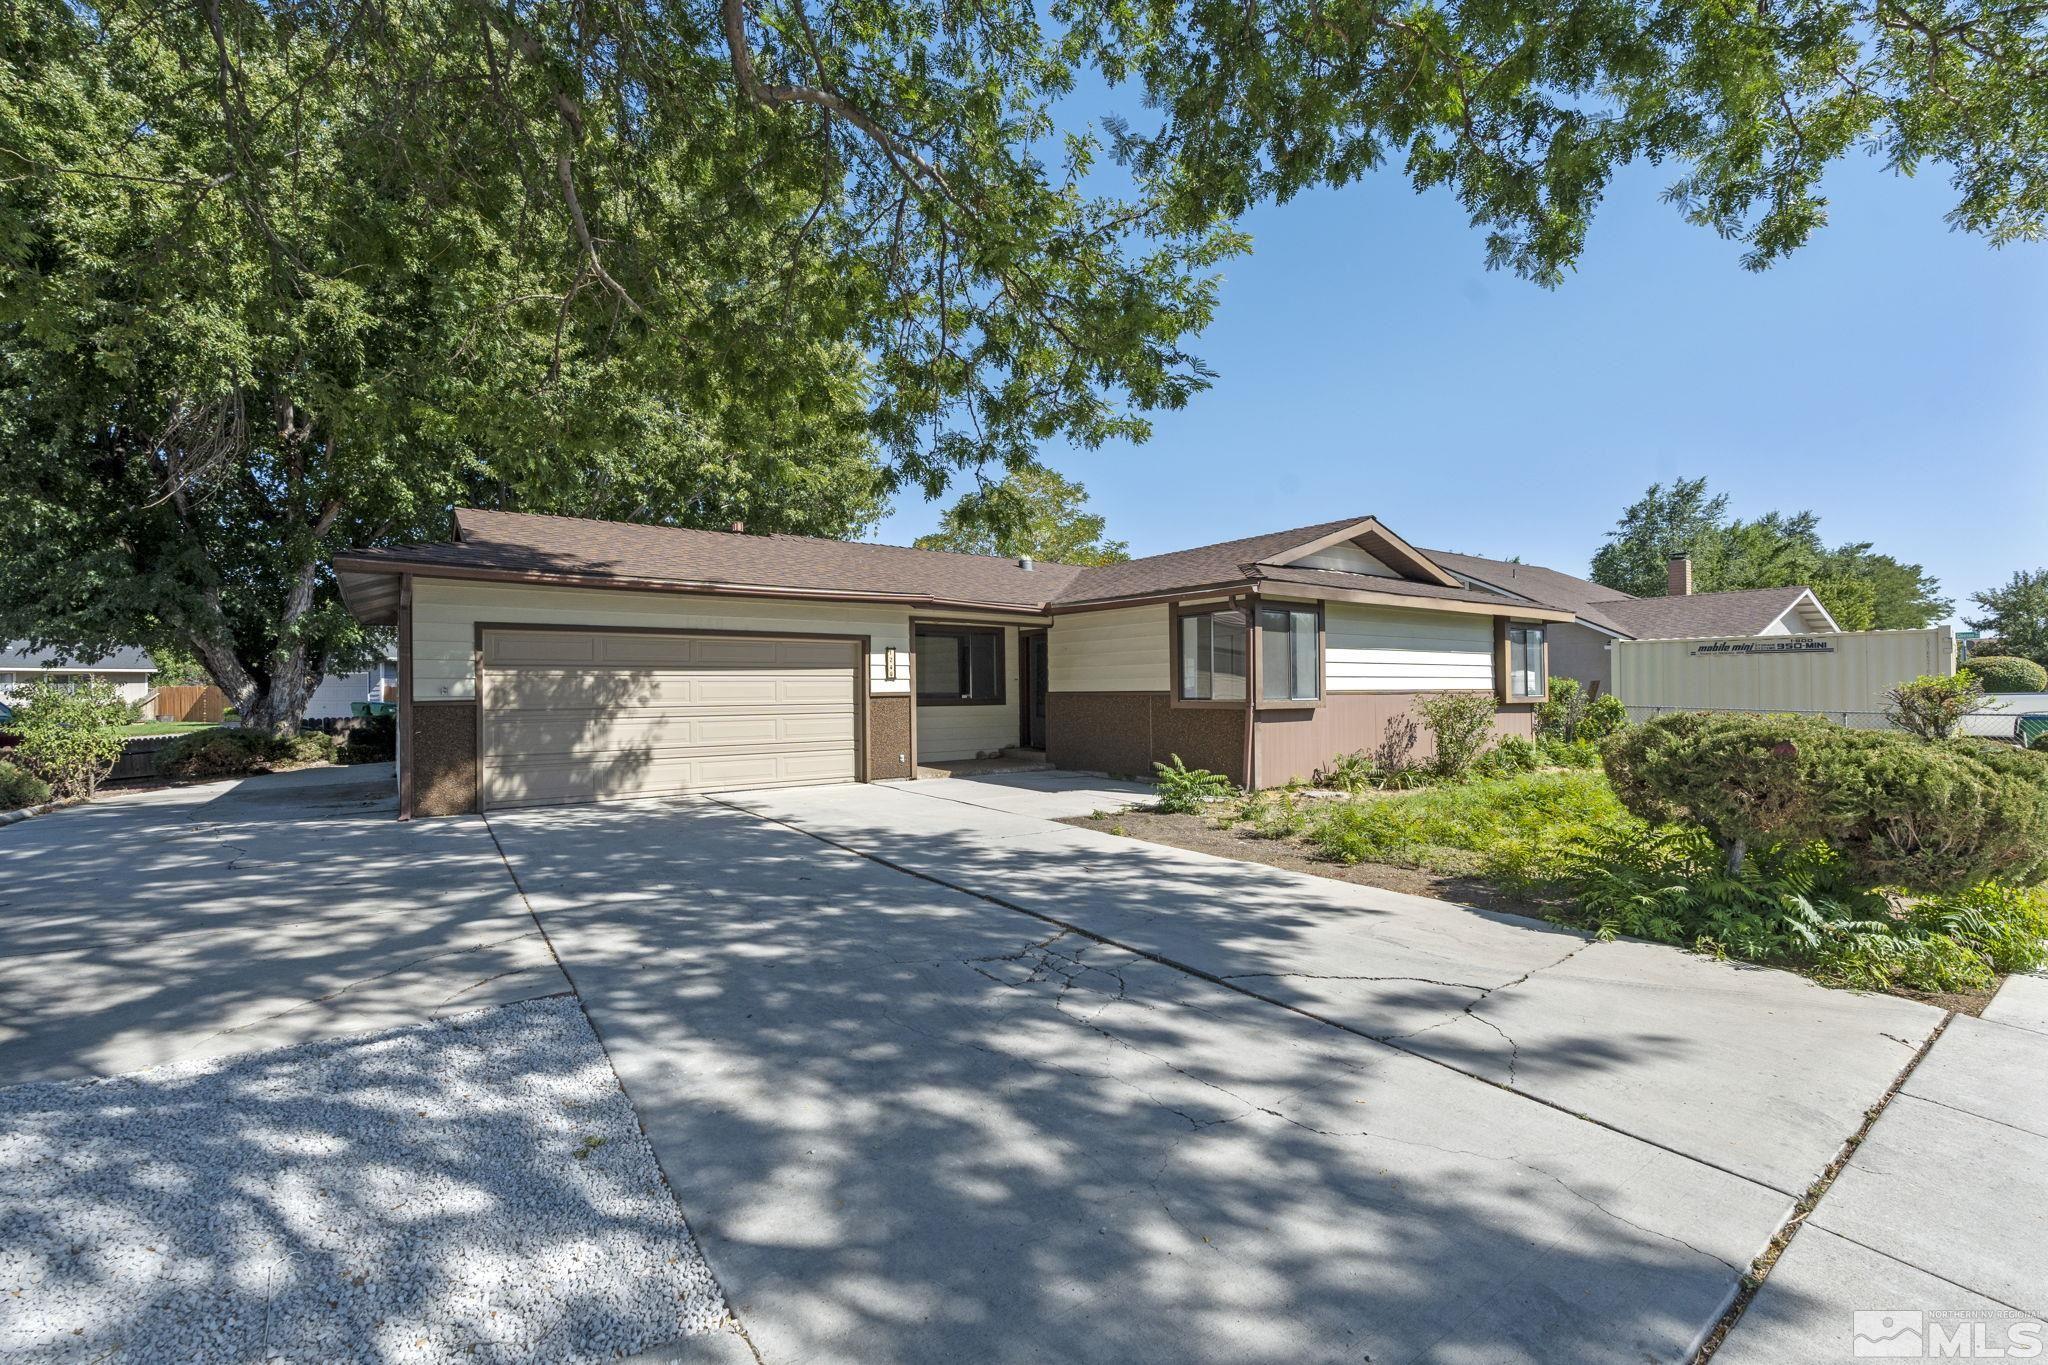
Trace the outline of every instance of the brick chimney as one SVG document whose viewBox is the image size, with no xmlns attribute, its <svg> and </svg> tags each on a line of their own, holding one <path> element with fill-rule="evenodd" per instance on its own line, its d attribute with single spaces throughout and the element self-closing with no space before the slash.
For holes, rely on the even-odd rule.
<svg viewBox="0 0 2048 1365">
<path fill-rule="evenodd" d="M 1687 596 L 1693 593 L 1693 569 L 1690 555 L 1682 553 L 1670 556 L 1667 568 L 1667 596 Z"/>
</svg>

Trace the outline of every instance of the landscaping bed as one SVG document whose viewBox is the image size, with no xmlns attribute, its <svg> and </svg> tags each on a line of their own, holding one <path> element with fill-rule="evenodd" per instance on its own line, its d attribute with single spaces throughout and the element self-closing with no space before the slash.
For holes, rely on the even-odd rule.
<svg viewBox="0 0 2048 1365">
<path fill-rule="evenodd" d="M 1156 808 L 1074 823 L 1407 892 L 1535 914 L 1606 938 L 1629 937 L 1803 973 L 1826 985 L 1894 993 L 1976 1013 L 2008 972 L 2040 970 L 2048 954 L 2048 757 L 1957 738 L 1957 720 L 1976 694 L 1972 682 L 1930 677 L 1894 689 L 1896 731 L 1860 731 L 1812 717 L 1679 713 L 1635 726 L 1594 714 L 1573 689 L 1559 687 L 1539 714 L 1538 740 L 1494 736 L 1485 698 L 1429 697 L 1418 708 L 1434 739 L 1434 757 L 1421 765 L 1406 757 L 1413 738 L 1335 759 L 1316 784 L 1241 794 L 1214 772 L 1159 764 Z M 1567 703 L 1581 716 L 1558 723 Z"/>
</svg>

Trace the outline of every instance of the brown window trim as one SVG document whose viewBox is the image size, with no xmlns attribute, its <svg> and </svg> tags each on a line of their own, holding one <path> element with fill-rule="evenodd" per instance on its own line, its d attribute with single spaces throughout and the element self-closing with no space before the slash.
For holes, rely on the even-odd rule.
<svg viewBox="0 0 2048 1365">
<path fill-rule="evenodd" d="M 1327 631 L 1325 605 L 1321 600 L 1261 599 L 1254 600 L 1252 643 L 1261 649 L 1263 628 L 1257 621 L 1258 613 L 1267 609 L 1292 611 L 1313 607 L 1316 617 L 1317 696 L 1307 699 L 1281 699 L 1255 698 L 1256 709 L 1260 712 L 1310 710 L 1324 707 L 1328 694 Z M 1263 670 L 1257 681 L 1262 690 L 1264 682 Z"/>
<path fill-rule="evenodd" d="M 1174 708 L 1240 710 L 1247 708 L 1255 682 L 1253 657 L 1255 645 L 1256 599 L 1246 597 L 1209 600 L 1195 604 L 1174 603 L 1169 632 L 1169 705 Z M 1182 621 L 1188 617 L 1230 611 L 1243 612 L 1246 616 L 1246 659 L 1245 674 L 1246 696 L 1243 700 L 1186 698 L 1182 694 L 1183 678 L 1181 666 L 1182 652 L 1181 635 Z"/>
<path fill-rule="evenodd" d="M 1547 702 L 1550 678 L 1548 621 L 1496 618 L 1495 634 L 1497 683 L 1496 695 L 1501 704 L 1523 705 Z M 1543 690 L 1536 694 L 1522 694 L 1514 690 L 1510 631 L 1518 627 L 1533 627 L 1543 631 L 1541 678 Z"/>
<path fill-rule="evenodd" d="M 911 653 L 913 661 L 912 697 L 914 706 L 958 706 L 987 707 L 1008 705 L 1007 682 L 1006 629 L 1002 626 L 967 623 L 913 622 L 911 629 Z M 990 635 L 994 637 L 996 694 L 993 698 L 930 696 L 923 693 L 914 663 L 918 638 L 927 635 L 956 636 Z"/>
</svg>

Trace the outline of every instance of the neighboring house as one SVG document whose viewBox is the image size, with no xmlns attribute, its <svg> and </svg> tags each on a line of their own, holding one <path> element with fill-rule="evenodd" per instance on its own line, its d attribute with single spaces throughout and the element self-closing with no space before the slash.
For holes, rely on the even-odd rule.
<svg viewBox="0 0 2048 1365">
<path fill-rule="evenodd" d="M 1573 622 L 1576 613 L 1467 582 L 1372 518 L 1350 518 L 1107 566 L 1081 567 L 788 536 L 759 536 L 460 509 L 456 541 L 349 552 L 334 561 L 345 603 L 360 620 L 398 632 L 401 816 L 697 791 L 907 778 L 917 765 L 1024 746 L 1062 767 L 1143 776 L 1172 754 L 1255 787 L 1306 777 L 1338 755 L 1376 746 L 1421 694 L 1466 690 L 1491 696 L 1503 731 L 1526 734 L 1548 685 L 1546 631 Z"/>
<path fill-rule="evenodd" d="M 309 698 L 305 715 L 307 719 L 319 720 L 349 717 L 354 714 L 354 705 L 367 702 L 395 701 L 398 675 L 396 650 L 389 651 L 367 670 L 344 675 L 331 675 L 323 678 Z"/>
<path fill-rule="evenodd" d="M 1469 585 L 1492 589 L 1520 600 L 1569 612 L 1573 619 L 1548 630 L 1552 674 L 1612 689 L 1611 645 L 1614 640 L 1659 639 L 1837 633 L 1841 629 L 1810 589 L 1802 586 L 1706 593 L 1693 593 L 1691 559 L 1680 555 L 1670 562 L 1667 596 L 1637 598 L 1597 583 L 1538 566 L 1428 549 L 1425 553 Z"/>
<path fill-rule="evenodd" d="M 64 662 L 51 650 L 32 650 L 20 642 L 0 642 L 0 700 L 5 700 L 38 679 L 67 683 L 96 679 L 112 683 L 125 701 L 140 704 L 150 697 L 157 668 L 150 656 L 140 649 L 121 649 L 103 658 L 87 662 Z"/>
</svg>

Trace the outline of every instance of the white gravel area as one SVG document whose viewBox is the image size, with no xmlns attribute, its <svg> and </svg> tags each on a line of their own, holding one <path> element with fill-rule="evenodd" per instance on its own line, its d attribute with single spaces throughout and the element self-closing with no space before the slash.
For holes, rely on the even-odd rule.
<svg viewBox="0 0 2048 1365">
<path fill-rule="evenodd" d="M 457 1016 L 443 1022 L 93 1081 L 0 1087 L 0 1361 L 598 1361 L 722 1329 L 727 1310 L 591 1027 L 574 999 L 551 998 Z"/>
</svg>

